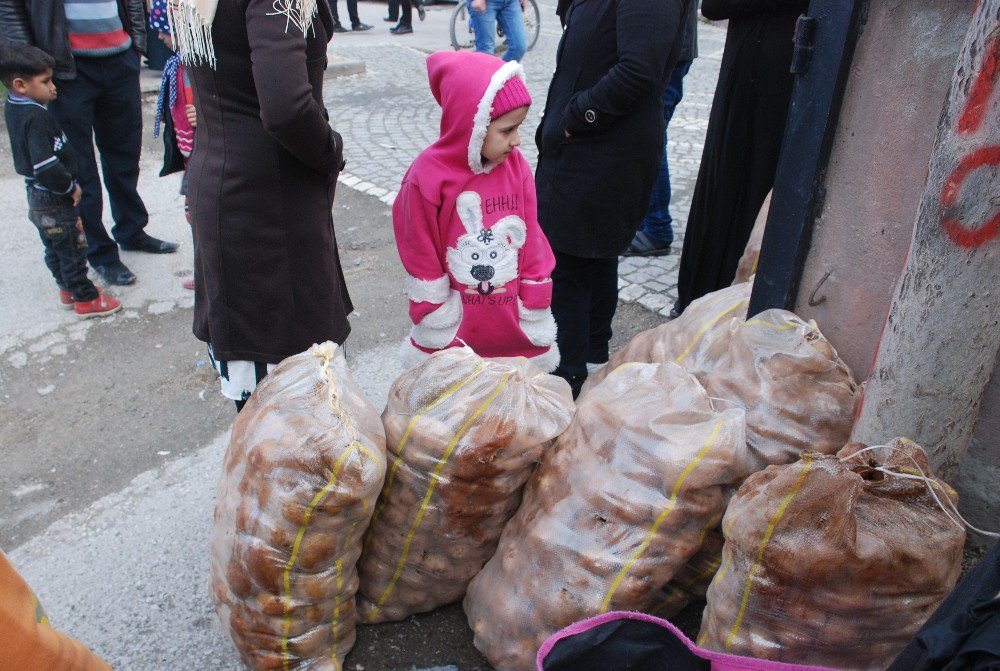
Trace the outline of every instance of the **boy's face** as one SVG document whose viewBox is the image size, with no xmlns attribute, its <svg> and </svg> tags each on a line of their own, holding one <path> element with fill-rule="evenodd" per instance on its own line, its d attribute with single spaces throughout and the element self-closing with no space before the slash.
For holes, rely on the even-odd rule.
<svg viewBox="0 0 1000 671">
<path fill-rule="evenodd" d="M 43 105 L 46 105 L 57 97 L 56 87 L 52 80 L 52 70 L 47 70 L 41 74 L 31 77 L 15 77 L 11 83 L 11 87 L 15 93 L 29 98 Z"/>
<path fill-rule="evenodd" d="M 495 119 L 489 124 L 481 153 L 485 161 L 497 164 L 503 163 L 514 149 L 521 144 L 519 133 L 519 128 L 526 117 L 529 109 L 526 105 L 510 111 Z"/>
</svg>

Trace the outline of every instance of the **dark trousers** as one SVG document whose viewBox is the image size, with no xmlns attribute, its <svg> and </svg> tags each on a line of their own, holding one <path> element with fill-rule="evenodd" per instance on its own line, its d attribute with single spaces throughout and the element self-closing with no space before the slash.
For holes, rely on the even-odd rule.
<svg viewBox="0 0 1000 671">
<path fill-rule="evenodd" d="M 137 189 L 142 138 L 142 114 L 139 84 L 140 57 L 136 51 L 130 49 L 124 53 L 105 57 L 76 57 L 77 78 L 56 81 L 58 96 L 48 107 L 66 134 L 78 160 L 76 176 L 82 190 L 80 213 L 88 243 L 87 257 L 92 265 L 101 265 L 120 259 L 116 242 L 124 243 L 143 230 L 148 222 L 148 213 Z M 101 170 L 110 199 L 111 212 L 115 223 L 109 237 L 102 220 L 103 198 L 94 144 L 100 154 Z"/>
<path fill-rule="evenodd" d="M 348 14 L 352 27 L 361 23 L 358 13 L 358 9 L 357 0 L 346 0 Z M 333 18 L 336 24 L 340 24 L 337 7 L 337 0 L 328 0 Z"/>
<path fill-rule="evenodd" d="M 99 292 L 87 276 L 86 240 L 76 208 L 72 205 L 72 196 L 55 194 L 29 186 L 27 190 L 30 220 L 36 226 L 45 249 L 45 262 L 60 289 L 70 292 L 74 301 L 89 301 L 97 298 Z"/>
<path fill-rule="evenodd" d="M 399 18 L 400 4 L 400 0 L 388 0 L 388 18 L 392 21 L 397 21 Z"/>
<path fill-rule="evenodd" d="M 560 363 L 554 374 L 568 380 L 576 396 L 587 376 L 586 363 L 603 363 L 609 360 L 609 344 L 612 334 L 612 321 L 616 310 L 618 297 L 618 258 L 598 259 L 578 257 L 555 251 L 556 264 L 551 276 L 553 284 L 552 312 L 557 325 L 557 342 L 560 352 Z"/>
<path fill-rule="evenodd" d="M 399 0 L 401 9 L 401 17 L 399 23 L 400 25 L 412 27 L 412 10 L 420 0 Z"/>
<path fill-rule="evenodd" d="M 650 200 L 649 209 L 642 223 L 642 231 L 654 241 L 668 245 L 672 244 L 674 237 L 672 226 L 672 217 L 669 211 L 671 192 L 667 150 L 667 129 L 676 107 L 683 97 L 683 79 L 692 65 L 692 60 L 678 62 L 672 71 L 662 98 L 665 127 L 664 144 L 664 153 L 657 179 Z"/>
</svg>

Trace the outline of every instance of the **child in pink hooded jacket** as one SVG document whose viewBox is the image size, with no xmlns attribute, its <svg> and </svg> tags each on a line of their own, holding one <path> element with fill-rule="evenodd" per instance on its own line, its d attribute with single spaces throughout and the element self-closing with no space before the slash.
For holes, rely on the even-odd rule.
<svg viewBox="0 0 1000 671">
<path fill-rule="evenodd" d="M 523 81 L 523 70 L 517 62 L 505 63 L 492 55 L 459 51 L 433 53 L 427 60 L 431 91 L 443 110 L 439 139 L 416 158 L 404 178 L 393 208 L 393 222 L 398 251 L 407 275 L 406 287 L 413 326 L 400 351 L 404 366 L 411 367 L 437 350 L 466 344 L 483 358 L 525 356 L 548 373 L 559 364 L 555 324 L 551 312 L 553 253 L 537 222 L 535 182 L 530 167 L 518 149 L 518 129 L 532 101 Z"/>
</svg>

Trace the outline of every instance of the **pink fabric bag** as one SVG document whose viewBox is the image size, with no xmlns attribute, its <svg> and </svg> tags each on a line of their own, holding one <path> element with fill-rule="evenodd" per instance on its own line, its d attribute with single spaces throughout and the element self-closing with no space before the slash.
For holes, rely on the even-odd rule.
<svg viewBox="0 0 1000 671">
<path fill-rule="evenodd" d="M 537 671 L 835 671 L 829 668 L 761 660 L 705 650 L 698 647 L 670 622 L 647 614 L 635 612 L 610 612 L 583 620 L 563 629 L 547 639 L 537 654 Z"/>
</svg>

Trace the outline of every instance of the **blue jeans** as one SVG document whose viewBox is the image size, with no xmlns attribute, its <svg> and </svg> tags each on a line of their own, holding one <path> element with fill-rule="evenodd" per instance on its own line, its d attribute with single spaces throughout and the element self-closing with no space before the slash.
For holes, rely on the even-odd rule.
<svg viewBox="0 0 1000 671">
<path fill-rule="evenodd" d="M 655 242 L 668 245 L 673 243 L 672 217 L 669 212 L 671 192 L 667 152 L 667 127 L 677 106 L 683 97 L 683 80 L 692 64 L 691 60 L 678 62 L 672 71 L 663 95 L 663 110 L 665 126 L 664 141 L 664 153 L 655 185 L 650 200 L 649 208 L 642 224 L 642 231 Z"/>
<path fill-rule="evenodd" d="M 506 37 L 508 49 L 503 57 L 504 61 L 521 60 L 526 50 L 527 40 L 522 9 L 519 0 L 487 0 L 485 11 L 481 13 L 472 9 L 470 1 L 469 10 L 475 35 L 476 51 L 494 55 L 496 34 L 496 25 L 499 24 Z"/>
<path fill-rule="evenodd" d="M 30 185 L 26 188 L 29 207 L 29 220 L 36 226 L 45 249 L 45 262 L 59 288 L 70 292 L 74 301 L 89 301 L 98 297 L 98 291 L 87 275 L 87 244 L 77 210 L 70 195 L 63 195 L 41 190 Z"/>
</svg>

